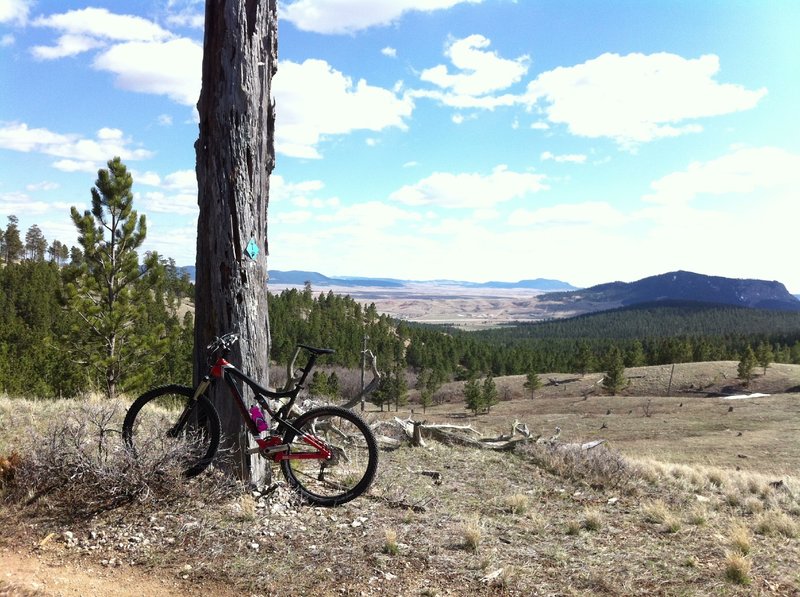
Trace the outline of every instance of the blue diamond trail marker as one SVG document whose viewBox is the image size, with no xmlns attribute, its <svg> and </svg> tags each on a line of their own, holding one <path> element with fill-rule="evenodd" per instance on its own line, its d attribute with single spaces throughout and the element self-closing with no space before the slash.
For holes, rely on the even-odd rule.
<svg viewBox="0 0 800 597">
<path fill-rule="evenodd" d="M 251 238 L 246 248 L 247 253 L 251 259 L 255 260 L 259 252 L 258 246 L 254 238 Z"/>
</svg>

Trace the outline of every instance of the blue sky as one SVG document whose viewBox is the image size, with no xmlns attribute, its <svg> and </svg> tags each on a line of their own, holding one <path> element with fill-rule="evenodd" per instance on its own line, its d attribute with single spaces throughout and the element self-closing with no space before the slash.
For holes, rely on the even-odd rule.
<svg viewBox="0 0 800 597">
<path fill-rule="evenodd" d="M 616 280 L 629 281 L 677 269 L 730 277 L 776 279 L 800 294 L 797 240 L 800 176 L 800 3 L 793 0 L 594 1 L 590 0 L 289 0 L 279 3 L 279 67 L 272 91 L 277 103 L 277 156 L 269 207 L 270 269 L 308 269 L 332 275 L 487 281 L 554 277 L 581 287 Z M 195 105 L 199 94 L 204 2 L 196 0 L 103 1 L 99 0 L 0 0 L 0 226 L 14 213 L 23 231 L 37 223 L 47 238 L 76 243 L 69 207 L 88 208 L 97 169 L 119 154 L 134 174 L 135 207 L 148 218 L 148 247 L 185 265 L 194 263 L 197 212 L 194 144 L 198 131 Z"/>
</svg>

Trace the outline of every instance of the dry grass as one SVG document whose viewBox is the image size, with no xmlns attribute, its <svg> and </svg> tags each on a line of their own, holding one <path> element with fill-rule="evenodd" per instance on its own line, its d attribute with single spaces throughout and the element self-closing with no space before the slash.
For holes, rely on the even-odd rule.
<svg viewBox="0 0 800 597">
<path fill-rule="evenodd" d="M 27 549 L 52 533 L 54 538 L 38 550 L 39 557 L 78 561 L 96 567 L 113 559 L 147 570 L 150 575 L 179 580 L 187 594 L 201 591 L 212 578 L 244 594 L 276 595 L 290 586 L 295 594 L 477 595 L 747 595 L 754 593 L 800 594 L 799 558 L 800 484 L 790 474 L 800 468 L 799 438 L 784 431 L 799 411 L 796 395 L 737 403 L 731 418 L 719 399 L 653 398 L 652 417 L 643 417 L 632 396 L 584 399 L 567 394 L 501 403 L 489 415 L 467 420 L 488 435 L 507 432 L 514 418 L 527 423 L 534 432 L 549 436 L 556 424 L 563 429 L 561 441 L 578 443 L 603 436 L 610 444 L 590 451 L 533 444 L 506 454 L 430 443 L 427 449 L 405 447 L 382 453 L 379 473 L 370 495 L 332 510 L 300 505 L 285 487 L 263 497 L 229 484 L 227 492 L 214 490 L 213 476 L 204 475 L 194 483 L 175 486 L 182 499 L 170 499 L 151 488 L 115 510 L 99 510 L 92 516 L 72 517 L 55 491 L 28 505 L 6 491 L 0 503 L 1 548 Z M 87 404 L 32 403 L 0 399 L 0 457 L 45 448 L 48 442 L 29 444 L 27 420 L 73 421 Z M 463 423 L 464 412 L 449 405 L 428 410 L 429 421 Z M 99 488 L 90 476 L 66 489 L 65 494 L 91 496 Z M 93 440 L 84 443 L 86 457 L 98 453 L 97 425 L 89 423 L 82 428 Z M 778 443 L 775 433 L 788 445 L 773 460 L 761 455 Z M 110 433 L 107 463 L 113 464 L 115 435 Z M 421 470 L 441 472 L 440 482 L 416 472 Z M 75 534 L 73 543 L 63 538 L 66 529 Z"/>
<path fill-rule="evenodd" d="M 770 510 L 758 516 L 755 521 L 754 526 L 757 533 L 764 535 L 778 535 L 789 538 L 796 538 L 800 532 L 800 527 L 793 517 L 785 512 L 778 510 Z"/>
<path fill-rule="evenodd" d="M 461 531 L 465 548 L 473 552 L 477 552 L 484 534 L 483 530 L 484 526 L 478 516 L 475 516 L 468 519 L 462 523 Z"/>
<path fill-rule="evenodd" d="M 582 527 L 589 531 L 597 531 L 601 529 L 603 525 L 603 516 L 601 511 L 595 507 L 587 507 L 584 511 L 583 516 Z"/>
<path fill-rule="evenodd" d="M 384 539 L 383 552 L 388 555 L 397 555 L 399 552 L 399 548 L 397 540 L 397 533 L 394 529 L 388 528 L 384 530 Z"/>
<path fill-rule="evenodd" d="M 517 515 L 522 515 L 529 511 L 530 504 L 530 500 L 527 494 L 516 493 L 503 499 L 503 503 L 504 507 L 509 513 Z"/>
<path fill-rule="evenodd" d="M 730 531 L 729 539 L 732 549 L 743 556 L 747 556 L 750 552 L 752 548 L 752 541 L 749 529 L 744 524 L 736 522 Z"/>
<path fill-rule="evenodd" d="M 730 581 L 738 585 L 747 585 L 751 584 L 750 574 L 752 565 L 750 560 L 745 557 L 740 553 L 728 552 L 725 557 L 725 577 Z"/>
</svg>

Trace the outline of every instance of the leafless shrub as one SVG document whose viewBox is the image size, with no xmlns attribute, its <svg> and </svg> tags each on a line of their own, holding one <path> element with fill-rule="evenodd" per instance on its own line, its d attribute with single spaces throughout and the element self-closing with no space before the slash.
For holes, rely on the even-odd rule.
<svg viewBox="0 0 800 597">
<path fill-rule="evenodd" d="M 181 474 L 181 457 L 179 453 L 155 454 L 142 449 L 136 458 L 122 444 L 119 428 L 124 411 L 118 402 L 76 403 L 41 428 L 31 428 L 19 450 L 24 455 L 18 463 L 13 481 L 7 489 L 8 498 L 27 507 L 46 505 L 49 510 L 59 510 L 72 517 L 84 518 L 131 503 L 145 501 L 172 502 L 190 498 L 200 489 L 205 497 L 229 493 L 234 485 L 223 475 L 211 472 L 188 484 Z"/>
<path fill-rule="evenodd" d="M 532 443 L 521 447 L 518 451 L 529 458 L 539 466 L 552 473 L 565 478 L 582 481 L 598 488 L 617 488 L 625 485 L 633 479 L 634 470 L 622 455 L 604 447 L 599 447 L 589 450 L 584 450 L 578 445 L 556 445 Z"/>
</svg>

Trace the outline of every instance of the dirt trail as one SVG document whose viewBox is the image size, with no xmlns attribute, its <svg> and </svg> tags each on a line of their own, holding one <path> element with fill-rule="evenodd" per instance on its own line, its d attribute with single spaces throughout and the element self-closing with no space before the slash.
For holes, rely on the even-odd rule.
<svg viewBox="0 0 800 597">
<path fill-rule="evenodd" d="M 105 567 L 98 563 L 85 563 L 60 558 L 58 553 L 34 553 L 2 547 L 0 551 L 0 597 L 125 597 L 133 595 L 148 595 L 170 597 L 182 596 L 194 591 L 222 596 L 234 594 L 223 587 L 199 586 L 195 583 L 188 584 L 177 576 L 170 578 L 149 574 L 145 571 L 125 566 L 114 568 Z"/>
</svg>

